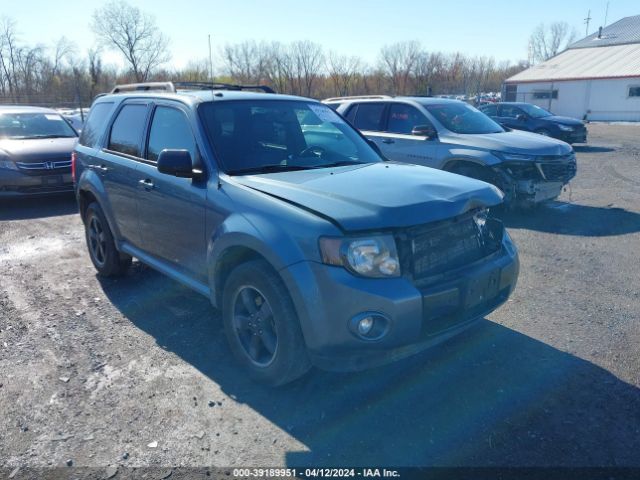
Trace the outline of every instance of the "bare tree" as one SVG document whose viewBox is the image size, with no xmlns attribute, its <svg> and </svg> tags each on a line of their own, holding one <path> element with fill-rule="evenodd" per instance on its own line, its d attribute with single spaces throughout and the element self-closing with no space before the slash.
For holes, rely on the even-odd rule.
<svg viewBox="0 0 640 480">
<path fill-rule="evenodd" d="M 321 46 L 310 41 L 298 41 L 290 45 L 290 54 L 294 70 L 294 74 L 297 84 L 297 93 L 308 96 L 312 96 L 314 80 L 321 74 L 320 70 L 324 62 L 324 56 Z"/>
<path fill-rule="evenodd" d="M 77 53 L 77 48 L 75 44 L 69 40 L 63 35 L 53 46 L 54 56 L 53 54 L 52 77 L 58 74 L 62 63 L 64 60 Z"/>
<path fill-rule="evenodd" d="M 407 41 L 385 46 L 381 49 L 380 56 L 380 61 L 381 67 L 390 77 L 394 94 L 404 94 L 409 93 L 410 84 L 409 83 L 410 78 L 422 53 L 422 49 L 419 42 L 415 41 Z"/>
<path fill-rule="evenodd" d="M 3 85 L 5 81 L 8 88 L 8 93 L 12 98 L 17 88 L 17 54 L 18 50 L 17 41 L 17 35 L 14 21 L 7 17 L 3 17 L 0 23 L 0 67 L 4 76 Z"/>
<path fill-rule="evenodd" d="M 171 58 L 168 49 L 168 38 L 160 32 L 155 23 L 155 19 L 138 8 L 130 5 L 121 0 L 113 0 L 94 13 L 92 26 L 100 42 L 107 47 L 121 52 L 125 59 L 129 64 L 137 81 L 146 81 L 152 72 Z"/>
<path fill-rule="evenodd" d="M 327 58 L 327 68 L 328 74 L 332 82 L 334 90 L 339 96 L 349 95 L 353 87 L 354 81 L 357 75 L 362 69 L 362 65 L 360 59 L 354 56 L 350 57 L 340 55 L 335 52 L 330 52 Z"/>
<path fill-rule="evenodd" d="M 570 27 L 568 23 L 564 22 L 554 22 L 548 25 L 542 23 L 537 26 L 532 33 L 529 39 L 528 47 L 530 63 L 543 62 L 556 55 L 566 48 L 570 44 L 573 42 L 576 36 L 576 31 Z"/>
</svg>

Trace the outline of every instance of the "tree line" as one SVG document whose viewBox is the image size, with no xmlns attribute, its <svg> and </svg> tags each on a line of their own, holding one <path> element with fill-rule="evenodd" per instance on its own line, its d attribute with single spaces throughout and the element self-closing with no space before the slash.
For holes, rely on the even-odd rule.
<svg viewBox="0 0 640 480">
<path fill-rule="evenodd" d="M 426 50 L 419 41 L 405 41 L 388 44 L 381 48 L 375 62 L 367 63 L 358 57 L 325 50 L 320 44 L 307 40 L 286 43 L 249 40 L 223 46 L 216 56 L 215 77 L 211 78 L 211 66 L 208 59 L 192 60 L 183 69 L 168 68 L 170 40 L 157 28 L 153 17 L 122 0 L 116 0 L 95 11 L 91 25 L 96 37 L 96 46 L 81 56 L 76 44 L 63 37 L 48 45 L 30 45 L 20 38 L 18 24 L 5 16 L 0 22 L 0 103 L 27 103 L 60 106 L 87 106 L 98 93 L 108 92 L 115 84 L 148 81 L 211 81 L 247 84 L 266 84 L 280 92 L 316 98 L 335 96 L 381 94 L 416 94 L 420 95 L 459 94 L 470 96 L 489 91 L 499 91 L 504 80 L 524 69 L 531 63 L 557 53 L 560 47 L 559 32 L 565 35 L 566 27 L 539 25 L 529 40 L 529 60 L 516 62 L 498 62 L 491 56 L 477 56 Z M 108 49 L 120 52 L 126 68 L 103 64 L 102 55 Z"/>
</svg>

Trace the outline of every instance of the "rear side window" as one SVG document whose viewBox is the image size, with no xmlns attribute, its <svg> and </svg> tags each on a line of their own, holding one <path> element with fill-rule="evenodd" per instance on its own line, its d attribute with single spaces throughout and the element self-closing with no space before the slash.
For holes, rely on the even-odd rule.
<svg viewBox="0 0 640 480">
<path fill-rule="evenodd" d="M 97 103 L 91 108 L 90 112 L 82 131 L 79 141 L 80 144 L 89 147 L 96 147 L 101 137 L 113 106 L 112 102 Z"/>
<path fill-rule="evenodd" d="M 387 130 L 392 133 L 403 134 L 410 134 L 415 126 L 431 125 L 424 114 L 423 114 L 413 106 L 397 103 L 393 103 L 390 107 L 388 125 Z"/>
<path fill-rule="evenodd" d="M 350 107 L 346 113 L 345 117 L 353 126 L 358 106 L 357 104 L 356 104 Z"/>
<path fill-rule="evenodd" d="M 357 114 L 356 113 L 355 124 L 357 129 L 369 131 L 381 131 L 382 127 L 383 115 L 385 107 L 385 104 L 381 103 L 363 103 L 358 105 Z"/>
<path fill-rule="evenodd" d="M 489 116 L 497 116 L 497 105 L 493 104 L 489 105 L 485 105 L 479 108 L 485 114 Z"/>
<path fill-rule="evenodd" d="M 109 140 L 108 149 L 117 152 L 133 156 L 140 157 L 141 153 L 140 148 L 147 112 L 147 105 L 131 105 L 126 105 L 122 108 L 113 124 Z"/>
<path fill-rule="evenodd" d="M 165 149 L 181 149 L 189 151 L 192 159 L 196 159 L 196 143 L 187 119 L 183 112 L 174 108 L 160 106 L 156 108 L 153 118 L 149 136 L 147 158 L 152 161 L 156 161 L 161 151 Z"/>
</svg>

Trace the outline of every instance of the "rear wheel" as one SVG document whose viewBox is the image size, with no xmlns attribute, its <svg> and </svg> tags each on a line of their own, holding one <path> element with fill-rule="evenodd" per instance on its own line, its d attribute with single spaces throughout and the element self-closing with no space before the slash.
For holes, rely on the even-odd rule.
<svg viewBox="0 0 640 480">
<path fill-rule="evenodd" d="M 128 268 L 131 264 L 132 260 L 130 256 L 121 253 L 116 249 L 114 239 L 104 214 L 100 206 L 97 202 L 93 202 L 87 208 L 85 214 L 85 228 L 86 240 L 91 260 L 99 274 L 106 277 L 122 275 Z"/>
<path fill-rule="evenodd" d="M 301 376 L 309 370 L 310 364 L 298 318 L 287 290 L 276 272 L 263 260 L 255 260 L 240 265 L 231 272 L 224 287 L 222 311 L 224 327 L 231 349 L 238 360 L 246 367 L 253 378 L 263 383 L 274 386 L 285 384 Z"/>
</svg>

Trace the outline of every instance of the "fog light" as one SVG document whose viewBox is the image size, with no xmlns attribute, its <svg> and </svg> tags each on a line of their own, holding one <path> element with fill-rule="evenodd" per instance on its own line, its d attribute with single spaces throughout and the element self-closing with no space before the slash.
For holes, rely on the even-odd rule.
<svg viewBox="0 0 640 480">
<path fill-rule="evenodd" d="M 374 319 L 369 316 L 362 319 L 358 322 L 358 332 L 362 335 L 366 336 L 372 329 L 374 325 Z"/>
<path fill-rule="evenodd" d="M 383 314 L 375 312 L 363 312 L 350 319 L 348 324 L 349 328 L 354 335 L 360 339 L 372 341 L 378 340 L 385 336 L 389 330 L 390 326 L 390 320 Z"/>
</svg>

